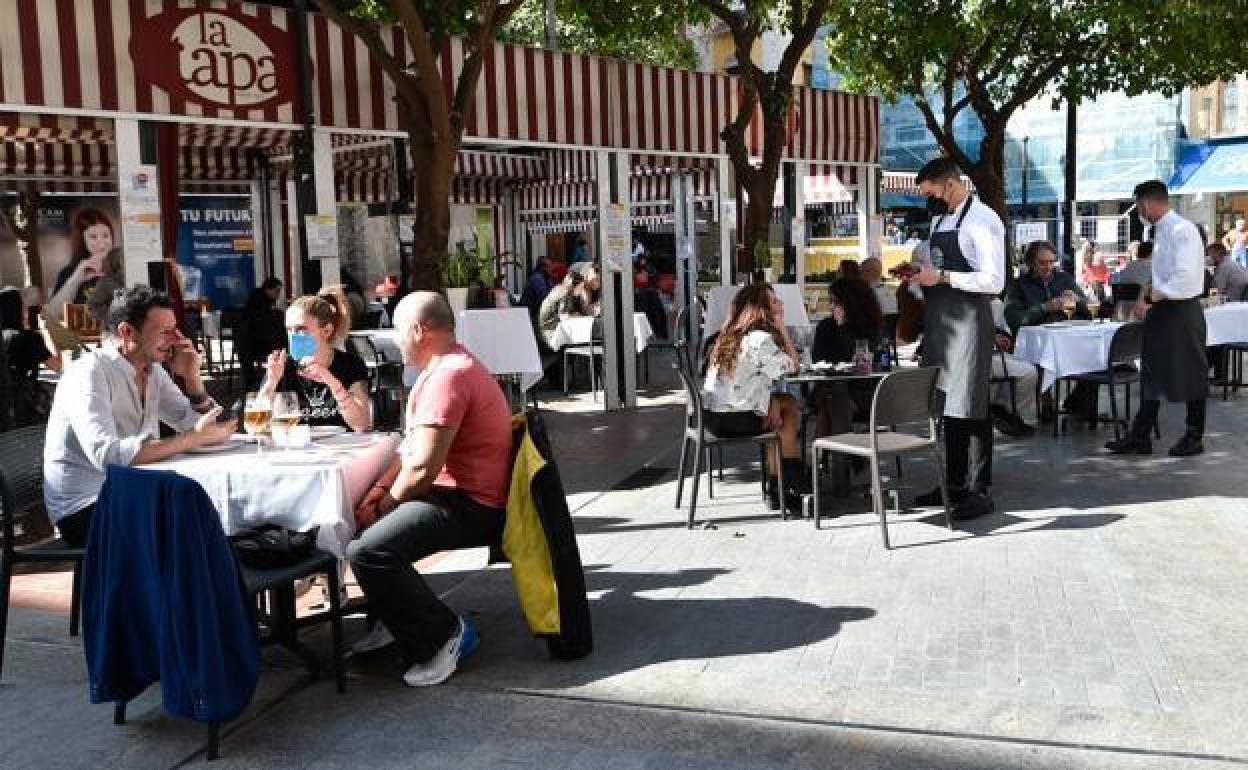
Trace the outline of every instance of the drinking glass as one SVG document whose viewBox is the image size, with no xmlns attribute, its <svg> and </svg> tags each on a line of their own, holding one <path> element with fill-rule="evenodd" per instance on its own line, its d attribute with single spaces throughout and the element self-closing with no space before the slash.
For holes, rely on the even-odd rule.
<svg viewBox="0 0 1248 770">
<path fill-rule="evenodd" d="M 244 410 L 244 429 L 247 434 L 254 437 L 257 443 L 257 454 L 262 452 L 263 433 L 269 430 L 272 414 L 272 403 L 268 397 L 256 392 L 251 392 L 246 395 Z"/>
<path fill-rule="evenodd" d="M 289 438 L 291 429 L 295 427 L 302 418 L 302 414 L 297 396 L 294 392 L 284 391 L 275 394 L 272 400 L 271 411 L 271 430 L 275 444 L 284 447 L 289 447 L 292 443 Z"/>
</svg>

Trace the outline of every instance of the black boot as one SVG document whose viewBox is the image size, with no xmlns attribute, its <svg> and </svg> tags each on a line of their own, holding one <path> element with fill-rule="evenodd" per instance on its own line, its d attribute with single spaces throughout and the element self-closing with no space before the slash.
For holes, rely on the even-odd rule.
<svg viewBox="0 0 1248 770">
<path fill-rule="evenodd" d="M 782 461 L 785 484 L 784 497 L 785 514 L 802 516 L 802 496 L 810 493 L 811 488 L 809 472 L 800 458 L 784 458 Z"/>
<path fill-rule="evenodd" d="M 1125 438 L 1111 440 L 1105 444 L 1105 448 L 1113 454 L 1129 455 L 1133 454 L 1144 455 L 1150 455 L 1152 451 L 1151 441 L 1146 434 L 1140 436 L 1130 432 Z"/>
<path fill-rule="evenodd" d="M 766 503 L 768 510 L 775 511 L 780 509 L 779 484 L 776 475 L 769 475 L 767 487 L 767 496 Z"/>
</svg>

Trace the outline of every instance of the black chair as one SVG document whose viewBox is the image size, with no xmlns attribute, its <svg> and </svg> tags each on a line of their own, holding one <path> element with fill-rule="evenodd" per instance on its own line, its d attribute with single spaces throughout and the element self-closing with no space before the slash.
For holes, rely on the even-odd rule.
<svg viewBox="0 0 1248 770">
<path fill-rule="evenodd" d="M 398 427 L 403 406 L 403 395 L 404 391 L 403 376 L 404 367 L 402 363 L 389 361 L 383 352 L 378 351 L 371 338 L 364 334 L 352 334 L 347 337 L 347 348 L 364 361 L 369 373 L 369 386 L 374 408 L 374 426 Z M 395 417 L 391 423 L 391 415 Z"/>
<path fill-rule="evenodd" d="M 880 460 L 889 453 L 900 459 L 900 455 L 920 451 L 933 452 L 939 474 L 939 485 L 944 505 L 946 525 L 952 529 L 949 499 L 944 471 L 945 467 L 937 429 L 937 415 L 933 407 L 938 370 L 934 368 L 916 368 L 892 372 L 881 379 L 873 395 L 868 433 L 847 433 L 819 438 L 812 443 L 812 457 L 811 461 L 815 527 L 819 528 L 821 520 L 818 475 L 820 452 L 840 453 L 868 459 L 871 471 L 873 507 L 879 519 L 884 548 L 890 548 L 880 470 Z M 926 436 L 897 431 L 896 427 L 927 422 Z"/>
<path fill-rule="evenodd" d="M 1116 439 L 1123 437 L 1119 427 L 1126 429 L 1131 413 L 1131 385 L 1140 381 L 1140 372 L 1135 363 L 1141 356 L 1144 326 L 1142 322 L 1130 322 L 1117 329 L 1111 341 L 1105 370 L 1064 378 L 1069 381 L 1090 383 L 1095 386 L 1098 396 L 1101 385 L 1109 388 L 1110 409 L 1110 420 L 1113 425 Z M 1125 387 L 1125 411 L 1119 416 L 1116 393 L 1119 386 Z M 1059 431 L 1062 415 L 1058 414 L 1055 420 L 1055 433 Z M 1055 385 L 1055 397 L 1060 395 L 1058 381 Z M 1095 416 L 1094 424 L 1101 421 L 1100 416 Z M 1154 430 L 1159 432 L 1159 427 L 1154 423 Z"/>
<path fill-rule="evenodd" d="M 687 464 L 692 450 L 693 467 L 692 472 L 692 486 L 687 525 L 691 530 L 694 526 L 699 482 L 704 454 L 707 462 L 708 495 L 713 498 L 713 451 L 726 445 L 758 443 L 760 454 L 763 500 L 767 498 L 767 451 L 773 445 L 780 454 L 780 436 L 773 431 L 746 437 L 719 437 L 710 432 L 705 425 L 705 412 L 700 389 L 695 385 L 691 372 L 691 360 L 685 345 L 677 344 L 677 360 L 673 367 L 681 380 L 686 392 L 686 420 L 682 442 L 675 507 L 680 509 Z M 779 467 L 777 483 L 780 490 L 784 489 L 783 468 Z M 787 517 L 787 511 L 781 505 L 782 518 Z"/>
<path fill-rule="evenodd" d="M 0 674 L 3 666 L 3 650 L 12 577 L 15 566 L 25 563 L 55 564 L 64 563 L 73 565 L 71 597 L 70 634 L 75 637 L 79 634 L 82 565 L 85 549 L 72 547 L 59 538 L 34 545 L 19 548 L 15 545 L 19 518 L 33 515 L 42 508 L 44 425 L 35 425 L 0 433 L 0 516 L 3 528 L 3 549 L 0 553 L 0 632 Z"/>
<path fill-rule="evenodd" d="M 1009 391 L 1011 412 L 1018 416 L 1017 397 L 1017 388 L 1018 378 L 1010 375 L 1006 364 L 1005 351 L 998 346 L 994 339 L 994 353 L 1001 366 L 1002 376 L 998 376 L 994 375 L 990 377 L 990 385 L 1007 385 Z"/>
</svg>

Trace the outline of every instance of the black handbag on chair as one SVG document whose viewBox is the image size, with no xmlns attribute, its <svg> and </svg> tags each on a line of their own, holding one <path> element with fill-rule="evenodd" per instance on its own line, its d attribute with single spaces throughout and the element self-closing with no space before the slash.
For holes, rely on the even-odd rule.
<svg viewBox="0 0 1248 770">
<path fill-rule="evenodd" d="M 256 529 L 230 536 L 230 540 L 238 559 L 243 565 L 257 569 L 272 569 L 297 564 L 311 553 L 315 547 L 319 528 L 314 528 L 306 532 L 293 531 L 277 525 L 265 525 Z"/>
</svg>

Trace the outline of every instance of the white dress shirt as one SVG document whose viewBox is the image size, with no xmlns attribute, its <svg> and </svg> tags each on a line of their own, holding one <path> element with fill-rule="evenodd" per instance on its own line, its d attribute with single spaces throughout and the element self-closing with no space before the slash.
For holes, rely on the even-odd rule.
<svg viewBox="0 0 1248 770">
<path fill-rule="evenodd" d="M 131 465 L 146 439 L 159 437 L 159 423 L 163 422 L 181 432 L 193 428 L 201 416 L 161 366 L 152 366 L 148 375 L 144 402 L 140 403 L 134 368 L 116 347 L 107 344 L 67 366 L 57 387 L 45 435 L 44 466 L 44 498 L 48 515 L 54 522 L 82 510 L 95 502 L 103 484 L 107 465 Z"/>
<path fill-rule="evenodd" d="M 968 195 L 967 200 L 960 206 L 941 218 L 933 232 L 945 232 L 958 229 L 958 240 L 961 251 L 973 272 L 948 272 L 950 286 L 970 293 L 998 294 L 1003 290 L 1005 282 L 1004 226 L 996 212 L 973 196 Z M 916 249 L 916 261 L 930 266 L 930 241 L 924 241 Z M 970 206 L 960 229 L 956 226 L 962 211 L 966 206 Z"/>
<path fill-rule="evenodd" d="M 776 343 L 771 334 L 762 330 L 755 330 L 746 335 L 742 342 L 732 374 L 721 377 L 718 365 L 713 364 L 709 367 L 703 387 L 704 408 L 714 412 L 751 411 L 761 416 L 768 414 L 773 386 L 776 381 L 793 370 L 793 361 Z"/>
<path fill-rule="evenodd" d="M 1169 210 L 1153 228 L 1154 246 L 1152 261 L 1152 288 L 1162 294 L 1167 299 L 1178 300 L 1198 297 L 1204 291 L 1205 264 L 1204 246 L 1198 230 L 1193 223 Z"/>
</svg>

